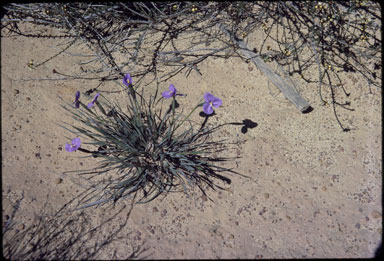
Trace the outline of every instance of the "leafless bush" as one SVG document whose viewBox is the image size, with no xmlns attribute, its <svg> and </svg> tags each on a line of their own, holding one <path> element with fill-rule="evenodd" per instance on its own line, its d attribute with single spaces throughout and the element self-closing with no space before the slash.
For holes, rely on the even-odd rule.
<svg viewBox="0 0 384 261">
<path fill-rule="evenodd" d="M 268 61 L 275 61 L 285 69 L 289 75 L 298 74 L 307 82 L 317 82 L 319 95 L 322 102 L 332 104 L 337 121 L 344 131 L 348 131 L 339 120 L 336 108 L 352 109 L 349 101 L 345 101 L 350 93 L 346 90 L 340 77 L 340 72 L 357 73 L 363 76 L 367 81 L 369 86 L 381 86 L 381 38 L 379 34 L 381 27 L 381 8 L 378 2 L 359 0 L 317 2 L 312 1 L 196 2 L 140 2 L 118 3 L 55 3 L 9 4 L 4 6 L 6 13 L 1 24 L 12 33 L 26 36 L 45 37 L 67 37 L 69 40 L 66 48 L 79 41 L 87 44 L 92 54 L 88 59 L 82 62 L 82 68 L 88 66 L 93 69 L 85 70 L 75 78 L 96 78 L 102 81 L 120 79 L 128 72 L 137 79 L 138 84 L 145 75 L 152 74 L 156 77 L 160 76 L 161 81 L 166 81 L 182 71 L 188 76 L 192 70 L 199 73 L 198 64 L 210 57 L 228 58 L 234 56 L 239 56 L 246 60 L 239 52 L 239 47 L 233 44 L 218 28 L 219 24 L 225 25 L 236 37 L 243 38 L 259 30 L 265 30 L 266 36 L 261 46 L 249 42 L 256 54 Z M 58 29 L 58 35 L 30 34 L 22 31 L 18 25 L 21 21 L 44 25 Z M 270 49 L 265 45 L 269 40 L 277 43 L 278 48 Z M 317 77 L 307 72 L 314 68 L 319 72 Z M 344 96 L 335 93 L 336 88 L 341 89 Z M 329 98 L 324 97 L 325 92 L 330 93 Z M 63 76 L 72 77 L 56 71 Z"/>
</svg>

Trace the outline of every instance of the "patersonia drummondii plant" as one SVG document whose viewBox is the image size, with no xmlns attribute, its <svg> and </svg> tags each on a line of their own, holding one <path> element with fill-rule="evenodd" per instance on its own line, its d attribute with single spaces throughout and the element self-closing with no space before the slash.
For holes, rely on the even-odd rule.
<svg viewBox="0 0 384 261">
<path fill-rule="evenodd" d="M 80 92 L 75 92 L 75 106 L 67 110 L 71 112 L 74 118 L 81 126 L 63 127 L 70 131 L 75 137 L 70 144 L 65 145 L 66 153 L 86 153 L 99 164 L 92 170 L 75 170 L 69 172 L 78 172 L 83 175 L 89 175 L 88 180 L 94 180 L 97 185 L 90 188 L 93 192 L 83 203 L 83 207 L 98 205 L 111 201 L 115 202 L 124 198 L 135 198 L 136 202 L 142 203 L 150 201 L 164 193 L 178 191 L 183 191 L 188 194 L 196 185 L 204 194 L 207 187 L 216 188 L 223 188 L 214 181 L 219 180 L 229 184 L 231 180 L 220 173 L 225 172 L 235 172 L 227 168 L 215 164 L 218 162 L 228 160 L 228 158 L 214 157 L 213 153 L 221 152 L 225 147 L 225 141 L 212 141 L 209 137 L 219 127 L 209 128 L 205 127 L 206 121 L 216 108 L 222 105 L 222 100 L 209 93 L 205 93 L 201 101 L 186 116 L 176 108 L 176 96 L 186 96 L 179 94 L 174 85 L 170 84 L 168 90 L 161 93 L 161 97 L 155 103 L 157 91 L 155 95 L 150 97 L 149 102 L 133 88 L 132 77 L 127 73 L 122 80 L 128 104 L 124 110 L 120 106 L 109 101 L 102 93 L 98 92 L 86 107 L 80 99 Z M 200 107 L 206 115 L 204 122 L 198 129 L 188 118 Z M 168 98 L 172 98 L 171 103 L 168 110 L 156 109 L 155 105 L 162 100 L 162 104 L 167 103 Z"/>
</svg>

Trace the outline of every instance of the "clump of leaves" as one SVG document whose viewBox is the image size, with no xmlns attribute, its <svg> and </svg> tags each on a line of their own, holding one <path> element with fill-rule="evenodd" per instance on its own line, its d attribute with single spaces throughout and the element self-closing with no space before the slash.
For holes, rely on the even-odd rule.
<svg viewBox="0 0 384 261">
<path fill-rule="evenodd" d="M 89 179 L 96 179 L 96 185 L 91 197 L 86 199 L 82 208 L 117 201 L 124 198 L 135 198 L 137 203 L 143 203 L 151 201 L 163 193 L 178 191 L 182 191 L 188 194 L 196 186 L 205 194 L 205 187 L 224 189 L 216 181 L 220 181 L 230 184 L 231 180 L 219 173 L 226 172 L 237 173 L 230 169 L 216 165 L 216 162 L 225 161 L 230 158 L 212 156 L 226 148 L 226 140 L 213 141 L 208 137 L 221 126 L 207 128 L 206 124 L 209 114 L 213 114 L 213 107 L 217 108 L 222 104 L 221 100 L 209 93 L 204 94 L 205 102 L 201 102 L 186 116 L 177 110 L 178 105 L 176 97 L 183 94 L 178 94 L 176 88 L 171 84 L 168 91 L 164 91 L 161 97 L 156 101 L 157 92 L 149 97 L 149 102 L 133 88 L 132 80 L 129 74 L 122 80 L 125 85 L 129 103 L 124 111 L 118 104 L 113 104 L 99 92 L 88 106 L 81 102 L 79 93 L 77 91 L 73 108 L 63 107 L 73 115 L 74 119 L 83 125 L 75 126 L 71 129 L 61 126 L 77 136 L 87 137 L 89 141 L 84 145 L 98 148 L 92 151 L 83 147 L 80 137 L 73 138 L 72 144 L 66 144 L 66 150 L 70 152 L 81 151 L 100 160 L 94 169 L 83 171 L 69 171 L 77 172 L 82 175 L 89 175 Z M 202 106 L 206 118 L 199 128 L 195 128 L 193 123 L 189 118 L 194 111 Z M 166 111 L 154 109 L 162 99 L 172 99 L 172 103 Z M 100 179 L 101 175 L 105 175 L 112 172 L 111 179 Z"/>
</svg>

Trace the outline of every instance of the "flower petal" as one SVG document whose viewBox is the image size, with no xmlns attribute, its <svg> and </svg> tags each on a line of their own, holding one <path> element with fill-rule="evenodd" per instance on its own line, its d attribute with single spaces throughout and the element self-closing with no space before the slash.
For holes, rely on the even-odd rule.
<svg viewBox="0 0 384 261">
<path fill-rule="evenodd" d="M 65 146 L 65 150 L 69 152 L 72 152 L 73 150 L 72 146 L 71 145 L 66 143 Z"/>
<path fill-rule="evenodd" d="M 97 100 L 100 95 L 100 93 L 97 93 L 93 99 L 87 106 L 89 108 L 93 107 L 94 105 L 94 104 Z"/>
<path fill-rule="evenodd" d="M 211 101 L 213 106 L 216 108 L 222 105 L 222 100 L 216 97 L 213 97 L 215 98 Z"/>
<path fill-rule="evenodd" d="M 172 97 L 172 93 L 169 91 L 164 91 L 163 93 L 162 91 L 162 96 L 165 98 L 171 98 Z"/>
<path fill-rule="evenodd" d="M 72 141 L 72 145 L 75 147 L 79 148 L 81 144 L 81 139 L 79 138 L 74 138 Z"/>
<path fill-rule="evenodd" d="M 211 93 L 206 92 L 204 95 L 204 100 L 209 103 L 210 102 L 215 98 Z"/>
<path fill-rule="evenodd" d="M 173 94 L 176 94 L 177 91 L 173 84 L 170 84 L 169 89 Z"/>
<path fill-rule="evenodd" d="M 204 103 L 203 108 L 204 113 L 208 114 L 209 115 L 213 113 L 213 109 L 210 103 L 206 102 L 208 103 Z"/>
<path fill-rule="evenodd" d="M 78 101 L 80 97 L 80 91 L 77 91 L 75 95 L 75 101 L 73 103 L 75 106 L 75 108 L 79 108 L 79 101 Z"/>
<path fill-rule="evenodd" d="M 98 98 L 100 95 L 100 93 L 97 93 L 94 98 L 92 102 L 95 102 Z"/>
</svg>

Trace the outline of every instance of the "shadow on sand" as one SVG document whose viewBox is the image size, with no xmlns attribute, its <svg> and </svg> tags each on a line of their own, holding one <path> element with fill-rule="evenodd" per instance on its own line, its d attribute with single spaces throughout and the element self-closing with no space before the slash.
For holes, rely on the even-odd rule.
<svg viewBox="0 0 384 261">
<path fill-rule="evenodd" d="M 92 221 L 92 209 L 80 211 L 69 210 L 70 205 L 74 199 L 67 203 L 58 211 L 51 215 L 47 215 L 45 211 L 48 201 L 46 203 L 41 212 L 31 225 L 26 227 L 20 231 L 20 226 L 13 219 L 20 205 L 22 199 L 13 204 L 14 210 L 7 222 L 3 226 L 3 255 L 6 259 L 13 260 L 83 260 L 98 259 L 102 251 L 113 242 L 127 239 L 127 233 L 120 233 L 126 225 L 134 205 L 129 207 L 125 206 L 108 208 L 103 216 L 103 221 L 96 225 Z M 132 246 L 131 249 L 125 249 L 126 259 L 136 258 L 147 250 L 145 248 Z M 116 258 L 116 249 L 110 258 Z M 113 226 L 107 225 L 112 222 L 118 226 Z"/>
</svg>

